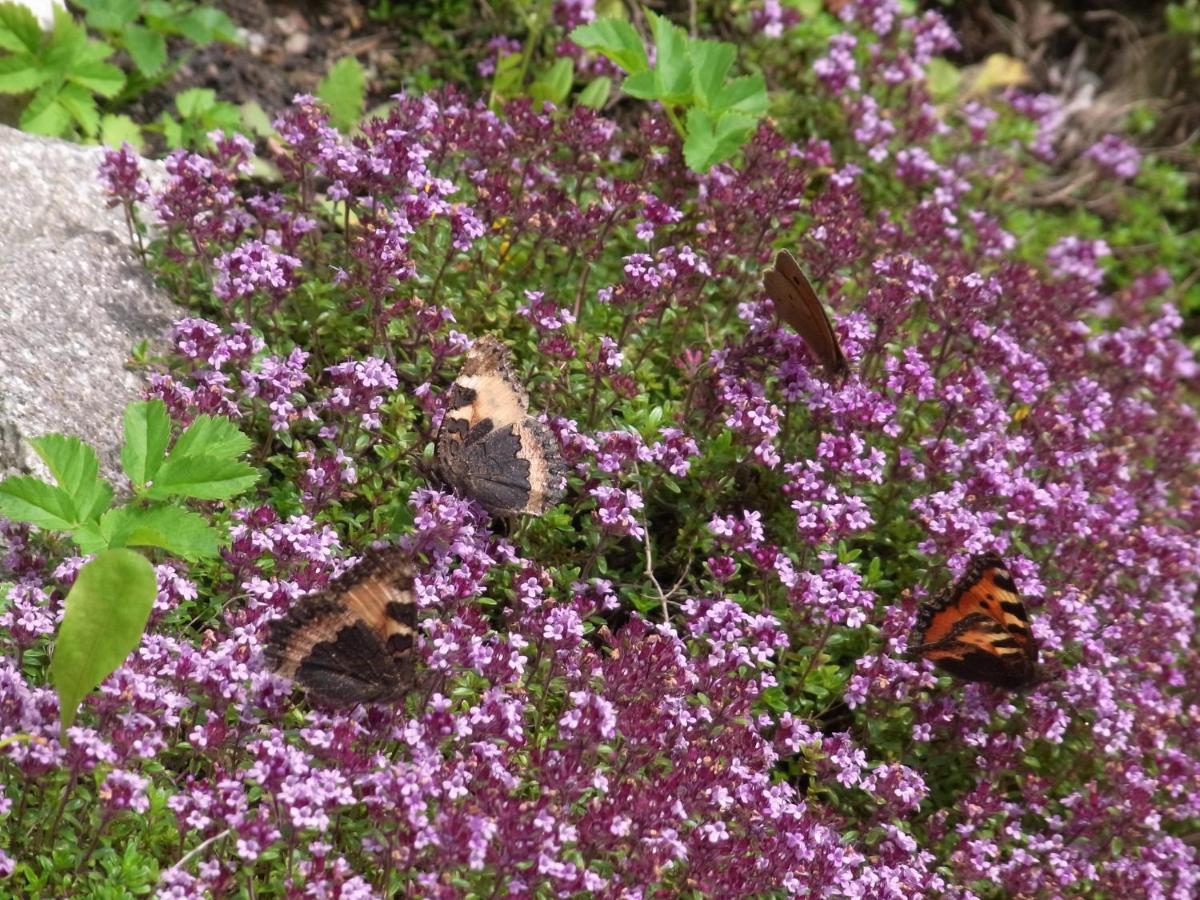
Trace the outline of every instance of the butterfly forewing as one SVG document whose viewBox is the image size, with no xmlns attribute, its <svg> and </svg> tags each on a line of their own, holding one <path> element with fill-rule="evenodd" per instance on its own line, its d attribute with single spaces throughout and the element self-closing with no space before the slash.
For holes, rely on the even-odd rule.
<svg viewBox="0 0 1200 900">
<path fill-rule="evenodd" d="M 765 291 L 772 300 L 780 317 L 798 333 L 831 376 L 840 376 L 847 370 L 847 364 L 828 315 L 808 280 L 791 254 L 781 250 L 776 257 L 775 266 L 764 274 L 763 283 Z"/>
<path fill-rule="evenodd" d="M 393 702 L 403 698 L 413 685 L 417 611 L 411 563 L 407 555 L 394 548 L 366 553 L 362 561 L 325 590 L 301 599 L 280 619 L 273 622 L 266 650 L 267 660 L 276 672 L 299 683 L 314 700 L 325 705 L 343 706 L 372 702 Z"/>
<path fill-rule="evenodd" d="M 1036 680 L 1038 653 L 1026 612 L 1010 574 L 1001 559 L 992 553 L 973 558 L 963 577 L 949 590 L 922 607 L 910 642 L 910 653 L 927 659 L 964 680 L 979 681 L 1010 689 L 1026 686 Z"/>
</svg>

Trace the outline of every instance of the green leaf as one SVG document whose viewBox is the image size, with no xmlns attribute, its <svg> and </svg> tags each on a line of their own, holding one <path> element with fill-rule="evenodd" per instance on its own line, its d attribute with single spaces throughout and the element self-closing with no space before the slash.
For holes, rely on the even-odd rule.
<svg viewBox="0 0 1200 900">
<path fill-rule="evenodd" d="M 50 77 L 49 73 L 39 68 L 33 58 L 22 55 L 0 57 L 0 94 L 20 94 L 29 92 L 37 88 Z"/>
<path fill-rule="evenodd" d="M 154 568 L 142 555 L 126 549 L 111 549 L 103 552 L 81 569 L 66 599 L 64 616 L 56 642 L 49 674 L 59 697 L 62 728 L 64 732 L 74 721 L 79 703 L 123 662 L 139 644 L 157 592 Z"/>
<path fill-rule="evenodd" d="M 736 78 L 727 83 L 718 93 L 711 107 L 711 111 L 715 114 L 727 111 L 732 111 L 751 118 L 758 119 L 766 113 L 769 103 L 769 97 L 762 74 L 755 74 Z"/>
<path fill-rule="evenodd" d="M 264 137 L 272 137 L 276 135 L 271 119 L 260 104 L 256 101 L 251 100 L 242 103 L 240 107 L 240 120 L 244 131 Z"/>
<path fill-rule="evenodd" d="M 621 90 L 628 95 L 642 100 L 656 100 L 659 96 L 659 86 L 657 78 L 653 71 L 645 71 L 627 77 L 621 86 Z"/>
<path fill-rule="evenodd" d="M 490 104 L 494 108 L 498 102 L 518 96 L 522 91 L 524 72 L 524 55 L 519 52 L 506 55 L 497 59 L 495 72 L 493 77 Z"/>
<path fill-rule="evenodd" d="M 105 98 L 111 98 L 117 95 L 125 85 L 125 77 L 119 68 L 106 62 L 92 61 L 75 66 L 68 76 L 69 80 Z"/>
<path fill-rule="evenodd" d="M 170 418 L 165 404 L 160 400 L 129 403 L 124 413 L 124 444 L 121 451 L 122 469 L 133 484 L 139 487 L 152 480 L 162 463 L 170 437 Z"/>
<path fill-rule="evenodd" d="M 167 47 L 165 37 L 141 25 L 131 25 L 124 31 L 124 46 L 140 73 L 147 78 L 152 78 L 160 73 L 167 60 Z"/>
<path fill-rule="evenodd" d="M 78 540 L 84 553 L 93 553 L 103 549 L 128 546 L 153 546 L 190 561 L 216 557 L 219 546 L 219 533 L 209 525 L 203 516 L 180 507 L 166 505 L 147 508 L 127 506 L 111 510 L 103 517 L 95 537 L 96 546 Z"/>
<path fill-rule="evenodd" d="M 648 59 L 643 41 L 630 23 L 622 19 L 604 18 L 574 28 L 569 36 L 570 40 L 585 49 L 600 53 L 623 69 L 626 73 L 635 74 L 649 70 Z"/>
<path fill-rule="evenodd" d="M 89 137 L 94 137 L 99 129 L 100 115 L 94 99 L 91 93 L 77 84 L 69 83 L 63 86 L 57 101 L 69 112 L 83 134 Z"/>
<path fill-rule="evenodd" d="M 75 509 L 70 496 L 63 490 L 31 476 L 12 476 L 0 482 L 0 515 L 16 521 L 27 522 L 45 530 L 70 531 L 75 524 Z"/>
<path fill-rule="evenodd" d="M 216 94 L 214 90 L 203 88 L 192 88 L 175 95 L 175 106 L 181 117 L 187 119 L 199 116 L 213 108 L 216 103 Z"/>
<path fill-rule="evenodd" d="M 686 31 L 666 18 L 647 11 L 646 15 L 652 22 L 657 53 L 654 70 L 658 89 L 658 99 L 666 105 L 689 105 L 693 100 L 692 72 L 689 48 L 689 39 Z"/>
<path fill-rule="evenodd" d="M 0 49 L 31 54 L 36 54 L 42 44 L 43 32 L 37 20 L 27 6 L 13 3 L 0 3 Z"/>
<path fill-rule="evenodd" d="M 606 104 L 610 96 L 612 84 L 611 79 L 606 76 L 599 76 L 589 83 L 579 94 L 576 99 L 576 103 L 580 106 L 598 110 Z"/>
<path fill-rule="evenodd" d="M 227 43 L 237 43 L 237 27 L 224 11 L 209 6 L 197 6 L 186 15 L 172 20 L 176 31 L 198 46 L 204 46 L 215 41 Z"/>
<path fill-rule="evenodd" d="M 684 143 L 685 160 L 690 169 L 701 174 L 707 172 L 712 166 L 733 156 L 746 142 L 752 134 L 755 126 L 755 120 L 737 113 L 725 113 L 714 121 L 701 107 L 694 107 L 688 111 L 687 124 L 687 136 Z"/>
<path fill-rule="evenodd" d="M 136 20 L 140 12 L 138 0 L 72 0 L 73 4 L 87 10 L 85 20 L 88 26 L 96 30 L 116 33 L 121 31 L 128 25 Z"/>
<path fill-rule="evenodd" d="M 202 415 L 197 417 L 181 436 L 172 450 L 171 456 L 206 456 L 219 457 L 232 460 L 246 452 L 251 446 L 251 440 L 239 430 L 232 420 L 221 416 Z"/>
<path fill-rule="evenodd" d="M 361 118 L 365 102 L 365 76 L 362 66 L 354 56 L 346 56 L 337 61 L 317 87 L 316 94 L 328 107 L 331 121 L 340 131 L 349 132 L 357 125 Z"/>
<path fill-rule="evenodd" d="M 65 134 L 70 126 L 71 118 L 69 111 L 58 102 L 59 91 L 62 86 L 61 82 L 56 80 L 41 86 L 21 115 L 19 124 L 21 129 L 27 132 L 57 137 Z"/>
<path fill-rule="evenodd" d="M 561 107 L 569 94 L 573 82 L 574 68 L 573 61 L 567 57 L 560 57 L 552 66 L 530 85 L 529 93 L 531 97 L 538 106 L 547 101 L 551 102 L 556 106 Z"/>
<path fill-rule="evenodd" d="M 127 143 L 134 147 L 140 154 L 144 149 L 144 141 L 141 129 L 129 116 L 106 114 L 101 117 L 100 124 L 100 143 L 104 146 L 112 148 L 119 148 L 122 144 Z"/>
<path fill-rule="evenodd" d="M 75 522 L 94 520 L 111 502 L 113 492 L 111 486 L 99 476 L 99 459 L 92 447 L 76 437 L 59 434 L 48 434 L 32 439 L 29 443 L 50 471 L 58 485 L 71 500 L 75 513 Z"/>
<path fill-rule="evenodd" d="M 185 497 L 204 500 L 220 500 L 227 499 L 243 492 L 257 482 L 258 472 L 247 463 L 210 456 L 182 456 L 173 452 L 163 465 L 150 488 L 144 493 L 147 498 L 158 499 L 173 497 Z"/>
<path fill-rule="evenodd" d="M 725 78 L 736 57 L 736 48 L 732 43 L 707 40 L 691 40 L 689 46 L 693 79 L 693 90 L 698 103 L 711 108 L 722 87 Z"/>
</svg>

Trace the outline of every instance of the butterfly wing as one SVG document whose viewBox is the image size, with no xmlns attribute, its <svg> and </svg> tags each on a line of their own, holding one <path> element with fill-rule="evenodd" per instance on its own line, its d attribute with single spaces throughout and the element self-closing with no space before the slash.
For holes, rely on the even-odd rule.
<svg viewBox="0 0 1200 900">
<path fill-rule="evenodd" d="M 847 364 L 828 316 L 810 283 L 791 254 L 781 250 L 776 257 L 775 267 L 765 273 L 763 281 L 764 288 L 782 319 L 800 335 L 831 376 L 840 376 L 847 370 Z"/>
<path fill-rule="evenodd" d="M 266 651 L 267 660 L 275 671 L 298 682 L 313 699 L 325 705 L 340 706 L 401 700 L 411 688 L 414 680 L 414 649 L 417 619 L 412 567 L 407 555 L 394 548 L 368 552 L 360 563 L 323 591 L 300 599 L 284 617 L 272 623 Z"/>
<path fill-rule="evenodd" d="M 450 392 L 449 408 L 436 439 L 436 453 L 441 474 L 457 493 L 474 498 L 493 515 L 542 514 L 562 498 L 565 469 L 554 436 L 546 427 L 528 415 L 528 396 L 511 371 L 506 347 L 491 337 L 477 340 Z"/>
<path fill-rule="evenodd" d="M 998 556 L 987 554 L 973 559 L 964 576 L 949 590 L 921 608 L 913 633 L 910 653 L 926 658 L 960 678 L 1010 689 L 1026 686 L 1036 679 L 1038 650 L 1030 629 L 1028 617 L 1011 575 Z"/>
</svg>

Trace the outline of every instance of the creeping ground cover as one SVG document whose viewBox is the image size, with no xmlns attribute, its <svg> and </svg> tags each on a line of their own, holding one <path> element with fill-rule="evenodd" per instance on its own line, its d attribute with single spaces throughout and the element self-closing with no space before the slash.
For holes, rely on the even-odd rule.
<svg viewBox="0 0 1200 900">
<path fill-rule="evenodd" d="M 237 135 L 214 135 L 211 152 L 171 154 L 164 183 L 152 190 L 129 149 L 109 152 L 99 177 L 145 238 L 149 266 L 188 312 L 163 348 L 137 348 L 147 396 L 126 413 L 125 485 L 98 488 L 91 451 L 54 438 L 39 447 L 58 483 L 0 482 L 6 552 L 0 597 L 0 893 L 13 896 L 312 897 L 1193 897 L 1200 889 L 1200 699 L 1196 688 L 1200 529 L 1198 363 L 1180 336 L 1188 261 L 1144 243 L 1163 223 L 1144 204 L 1171 172 L 1114 132 L 1083 157 L 1095 181 L 1128 206 L 1129 248 L 1095 235 L 1096 220 L 1022 205 L 1055 157 L 1056 99 L 1017 88 L 933 94 L 957 38 L 942 18 L 875 0 L 849 5 L 816 33 L 775 9 L 757 58 L 762 72 L 645 16 L 653 52 L 620 44 L 644 32 L 596 19 L 589 3 L 557 3 L 558 53 L 613 85 L 608 104 L 477 95 L 451 87 L 399 95 L 386 112 L 347 134 L 306 94 L 280 112 L 262 149 Z M 383 541 L 411 557 L 419 616 L 415 689 L 397 704 L 323 708 L 269 669 L 264 652 L 272 622 Z M 565 498 L 543 515 L 496 519 L 438 478 L 433 441 L 469 346 L 487 334 L 502 341 L 568 468 Z M 1046 676 L 1022 692 L 960 682 L 905 652 L 919 608 L 988 550 L 1003 556 L 1028 610 Z M 791 250 L 828 307 L 849 371 L 831 376 L 767 300 L 761 280 L 781 247 Z M 58 655 L 88 603 L 136 617 L 131 653 L 83 672 Z M 723 60 L 725 78 L 706 81 L 686 60 Z M 139 619 L 123 605 L 125 593 L 148 597 Z M 133 581 L 152 566 L 152 599 Z"/>
</svg>

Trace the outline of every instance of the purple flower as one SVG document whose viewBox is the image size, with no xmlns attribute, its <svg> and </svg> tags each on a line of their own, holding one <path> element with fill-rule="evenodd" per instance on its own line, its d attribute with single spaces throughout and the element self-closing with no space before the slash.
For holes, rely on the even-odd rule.
<svg viewBox="0 0 1200 900">
<path fill-rule="evenodd" d="M 1134 179 L 1140 170 L 1142 155 L 1136 147 L 1116 134 L 1108 134 L 1085 151 L 1084 156 L 1096 162 L 1099 167 L 1115 178 L 1125 181 Z"/>
</svg>

